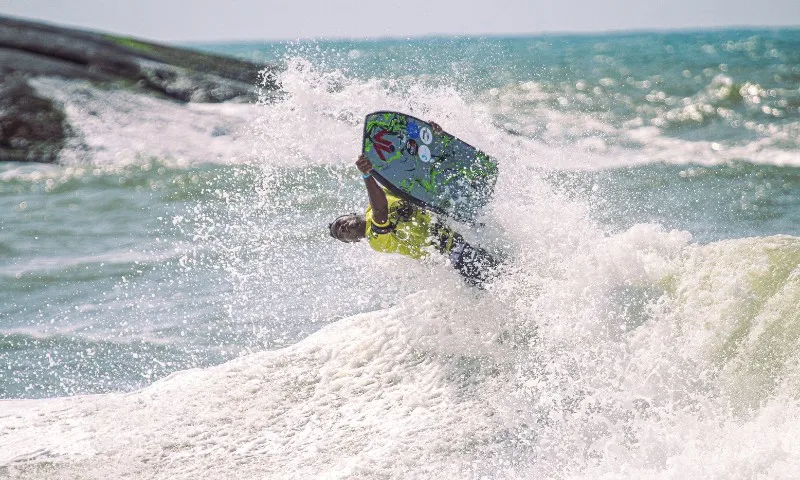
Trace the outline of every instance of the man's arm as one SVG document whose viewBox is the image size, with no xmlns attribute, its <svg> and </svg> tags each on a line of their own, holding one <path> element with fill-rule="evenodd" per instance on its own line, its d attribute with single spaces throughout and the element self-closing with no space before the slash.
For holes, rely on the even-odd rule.
<svg viewBox="0 0 800 480">
<path fill-rule="evenodd" d="M 365 184 L 372 209 L 373 219 L 378 225 L 385 225 L 388 221 L 388 202 L 385 193 L 371 175 L 365 179 Z M 357 160 L 356 165 L 363 175 L 369 175 L 373 168 L 372 164 L 367 158 L 364 153 Z"/>
</svg>

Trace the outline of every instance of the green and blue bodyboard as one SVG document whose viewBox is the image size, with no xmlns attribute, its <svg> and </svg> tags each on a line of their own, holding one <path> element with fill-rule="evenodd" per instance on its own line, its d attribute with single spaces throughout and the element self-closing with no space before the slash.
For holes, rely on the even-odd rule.
<svg viewBox="0 0 800 480">
<path fill-rule="evenodd" d="M 434 212 L 448 216 L 460 221 L 473 222 L 478 213 L 490 200 L 498 174 L 497 163 L 486 154 L 446 132 L 436 133 L 430 124 L 412 116 L 396 112 L 380 111 L 366 115 L 363 138 L 363 150 L 374 167 L 373 174 L 380 183 L 397 196 Z"/>
</svg>

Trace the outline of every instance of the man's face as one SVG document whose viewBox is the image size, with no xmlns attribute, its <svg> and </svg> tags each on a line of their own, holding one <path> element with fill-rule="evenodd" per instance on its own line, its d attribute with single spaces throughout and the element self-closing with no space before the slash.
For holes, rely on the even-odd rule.
<svg viewBox="0 0 800 480">
<path fill-rule="evenodd" d="M 331 226 L 331 233 L 335 238 L 348 243 L 356 242 L 364 238 L 363 226 L 356 215 L 348 215 L 337 218 Z"/>
</svg>

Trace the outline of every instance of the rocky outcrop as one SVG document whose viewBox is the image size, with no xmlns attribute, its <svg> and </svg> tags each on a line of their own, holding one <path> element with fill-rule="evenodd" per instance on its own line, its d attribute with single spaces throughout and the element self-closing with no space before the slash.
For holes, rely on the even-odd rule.
<svg viewBox="0 0 800 480">
<path fill-rule="evenodd" d="M 38 97 L 22 76 L 15 75 L 5 75 L 0 84 L 0 161 L 30 161 L 51 162 L 55 161 L 67 135 L 68 127 L 63 113 L 50 100 Z"/>
<path fill-rule="evenodd" d="M 153 95 L 179 102 L 253 102 L 256 98 L 256 85 L 275 90 L 274 67 L 254 64 L 240 60 L 116 36 L 59 27 L 0 16 L 0 161 L 29 161 L 54 162 L 71 130 L 60 107 L 51 100 L 39 97 L 27 81 L 32 78 L 45 76 L 92 82 L 100 87 L 132 89 L 144 95 Z M 260 76 L 263 71 L 267 72 L 264 79 Z"/>
</svg>

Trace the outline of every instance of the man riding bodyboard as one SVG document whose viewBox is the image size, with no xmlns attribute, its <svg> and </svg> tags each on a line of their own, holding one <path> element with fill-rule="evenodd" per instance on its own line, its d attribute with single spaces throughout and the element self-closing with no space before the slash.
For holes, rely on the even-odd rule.
<svg viewBox="0 0 800 480">
<path fill-rule="evenodd" d="M 470 284 L 482 286 L 489 277 L 492 269 L 498 265 L 497 261 L 482 248 L 473 246 L 464 241 L 463 237 L 440 221 L 434 214 L 394 195 L 379 185 L 373 176 L 373 165 L 363 153 L 356 162 L 364 180 L 370 204 L 364 215 L 352 213 L 339 216 L 329 226 L 331 236 L 345 242 L 356 242 L 365 238 L 374 250 L 386 253 L 397 253 L 417 259 L 427 256 L 431 250 L 448 256 L 451 264 Z M 441 129 L 436 123 L 429 122 L 439 133 Z"/>
</svg>

